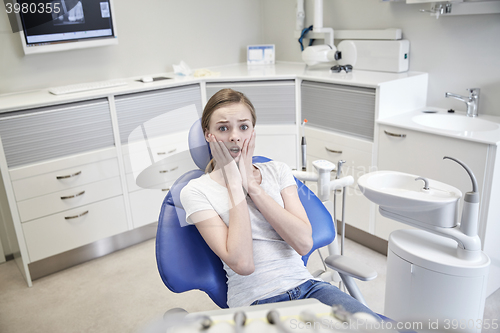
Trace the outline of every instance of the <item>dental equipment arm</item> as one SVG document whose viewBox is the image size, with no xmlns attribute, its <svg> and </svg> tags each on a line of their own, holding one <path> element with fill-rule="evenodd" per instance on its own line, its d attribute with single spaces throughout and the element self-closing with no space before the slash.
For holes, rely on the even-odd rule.
<svg viewBox="0 0 500 333">
<path fill-rule="evenodd" d="M 344 205 L 345 199 L 345 188 L 353 184 L 354 180 L 352 176 L 347 176 L 340 178 L 340 169 L 344 161 L 339 161 L 337 169 L 336 179 L 330 181 L 330 175 L 331 171 L 336 169 L 335 164 L 324 160 L 317 160 L 312 163 L 317 173 L 311 172 L 293 171 L 293 175 L 300 180 L 311 181 L 316 181 L 318 184 L 317 196 L 324 204 L 328 201 L 330 196 L 330 192 L 341 188 L 343 189 L 342 226 L 341 254 L 339 255 L 333 243 L 328 245 L 329 255 L 324 261 L 326 265 L 334 271 L 338 272 L 349 292 L 349 294 L 365 305 L 366 303 L 353 278 L 356 278 L 364 281 L 368 281 L 377 277 L 377 272 L 366 265 L 343 255 L 343 239 L 345 235 L 344 228 L 345 219 L 344 214 L 345 209 Z"/>
</svg>

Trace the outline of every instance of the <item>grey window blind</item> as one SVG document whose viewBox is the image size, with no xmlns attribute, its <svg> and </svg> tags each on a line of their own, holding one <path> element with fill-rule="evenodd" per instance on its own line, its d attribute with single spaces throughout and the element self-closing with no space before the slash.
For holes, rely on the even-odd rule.
<svg viewBox="0 0 500 333">
<path fill-rule="evenodd" d="M 284 80 L 282 81 L 255 81 L 242 83 L 240 82 L 230 82 L 208 83 L 206 85 L 208 99 L 218 91 L 224 88 L 231 88 L 245 94 L 253 104 L 256 111 L 257 119 L 257 124 L 296 124 L 295 89 L 295 80 Z"/>
<path fill-rule="evenodd" d="M 373 141 L 374 132 L 375 110 L 375 89 L 369 88 L 304 81 L 302 83 L 302 118 L 307 119 L 309 124 L 325 129 L 343 133 L 366 139 Z"/>
<path fill-rule="evenodd" d="M 198 117 L 201 117 L 202 107 L 200 86 L 197 84 L 185 86 L 145 92 L 116 96 L 115 102 L 121 142 L 125 144 L 128 140 L 130 133 L 136 128 L 144 124 L 154 118 L 163 115 L 168 112 L 176 110 L 194 104 L 198 113 Z M 172 128 L 176 131 L 185 130 L 189 130 L 192 124 L 187 122 L 185 118 L 180 117 L 176 119 L 172 119 L 165 131 L 167 135 Z"/>
<path fill-rule="evenodd" d="M 107 98 L 89 101 L 37 108 L 0 114 L 0 133 L 8 166 L 13 167 L 103 148 L 114 146 L 114 141 L 109 106 Z"/>
</svg>

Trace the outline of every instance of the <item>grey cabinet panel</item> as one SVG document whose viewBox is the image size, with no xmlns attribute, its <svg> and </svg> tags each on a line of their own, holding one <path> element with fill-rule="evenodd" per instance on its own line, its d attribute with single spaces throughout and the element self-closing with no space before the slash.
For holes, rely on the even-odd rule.
<svg viewBox="0 0 500 333">
<path fill-rule="evenodd" d="M 114 141 L 110 113 L 107 99 L 96 100 L 37 108 L 0 114 L 0 133 L 8 166 L 13 167 L 93 150 L 114 146 Z"/>
<path fill-rule="evenodd" d="M 302 82 L 302 118 L 308 119 L 308 123 L 321 128 L 351 135 L 373 141 L 375 117 L 375 89 L 368 88 L 304 81 Z"/>
<path fill-rule="evenodd" d="M 134 129 L 157 117 L 164 115 L 169 112 L 177 110 L 192 105 L 196 106 L 197 117 L 201 117 L 202 109 L 201 96 L 201 92 L 199 84 L 190 85 L 153 91 L 122 95 L 115 98 L 115 102 L 120 136 L 120 141 L 124 144 L 128 142 L 128 138 Z M 176 131 L 188 130 L 193 123 L 186 123 L 186 117 L 174 117 L 169 119 L 168 128 L 165 128 L 165 135 L 172 129 Z"/>
<path fill-rule="evenodd" d="M 257 119 L 257 124 L 296 124 L 295 89 L 295 80 L 286 80 L 284 81 L 263 81 L 241 82 L 230 82 L 208 83 L 206 85 L 208 99 L 218 91 L 224 88 L 231 88 L 245 94 L 253 104 L 256 111 Z"/>
</svg>

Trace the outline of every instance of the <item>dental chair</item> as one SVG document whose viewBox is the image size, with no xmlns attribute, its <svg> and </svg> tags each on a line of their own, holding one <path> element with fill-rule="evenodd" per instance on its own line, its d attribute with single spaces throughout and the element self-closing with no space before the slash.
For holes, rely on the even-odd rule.
<svg viewBox="0 0 500 333">
<path fill-rule="evenodd" d="M 196 289 L 204 291 L 220 308 L 227 308 L 227 279 L 221 260 L 208 246 L 194 225 L 190 225 L 185 222 L 186 215 L 180 201 L 180 193 L 183 187 L 192 179 L 198 178 L 202 175 L 211 158 L 209 147 L 204 137 L 199 119 L 191 128 L 189 134 L 189 144 L 191 155 L 195 163 L 200 169 L 187 172 L 179 178 L 171 187 L 163 202 L 160 213 L 156 238 L 156 256 L 159 273 L 164 283 L 172 292 L 179 293 Z M 299 197 L 305 209 L 312 226 L 313 247 L 309 253 L 301 258 L 306 266 L 310 255 L 317 249 L 332 243 L 336 236 L 334 224 L 331 215 L 317 196 L 300 181 L 296 179 Z M 271 159 L 259 156 L 253 156 L 253 163 L 267 162 Z"/>
</svg>

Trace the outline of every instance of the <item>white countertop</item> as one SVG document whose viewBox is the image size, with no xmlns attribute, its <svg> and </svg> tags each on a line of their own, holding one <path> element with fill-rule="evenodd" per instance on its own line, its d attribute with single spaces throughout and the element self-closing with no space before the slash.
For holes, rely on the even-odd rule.
<svg viewBox="0 0 500 333">
<path fill-rule="evenodd" d="M 427 107 L 395 116 L 377 120 L 377 124 L 394 126 L 406 129 L 429 133 L 444 136 L 487 144 L 500 145 L 500 117 L 479 114 L 479 116 L 475 118 L 469 118 L 472 123 L 476 120 L 485 120 L 499 125 L 497 129 L 486 131 L 462 131 L 439 129 L 422 125 L 413 121 L 412 118 L 419 115 L 426 114 L 422 111 L 438 111 L 432 114 L 448 115 L 449 117 L 460 116 L 465 116 L 465 112 L 448 113 L 446 109 Z"/>
<path fill-rule="evenodd" d="M 302 63 L 292 63 L 280 62 L 274 65 L 259 65 L 249 66 L 245 63 L 206 68 L 220 75 L 217 76 L 196 77 L 192 76 L 178 76 L 173 73 L 159 73 L 155 75 L 148 75 L 153 77 L 164 76 L 170 79 L 146 83 L 138 81 L 141 77 L 126 78 L 127 85 L 117 87 L 63 95 L 54 95 L 48 92 L 49 87 L 44 89 L 0 95 L 0 112 L 6 112 L 35 107 L 106 97 L 114 95 L 166 88 L 202 82 L 247 81 L 301 79 L 322 82 L 373 88 L 377 88 L 380 84 L 404 78 L 428 74 L 419 72 L 391 73 L 368 71 L 354 71 L 350 73 L 330 73 L 329 66 L 316 66 L 311 68 Z"/>
</svg>

